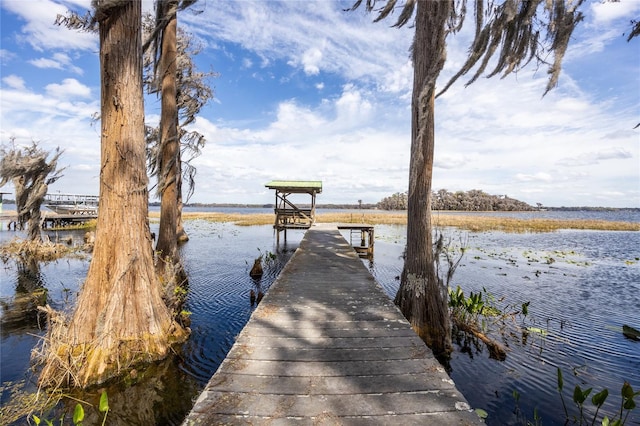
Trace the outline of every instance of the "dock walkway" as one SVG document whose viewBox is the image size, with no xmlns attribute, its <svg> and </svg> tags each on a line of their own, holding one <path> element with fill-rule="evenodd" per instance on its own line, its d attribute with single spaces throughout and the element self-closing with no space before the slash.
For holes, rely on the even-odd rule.
<svg viewBox="0 0 640 426">
<path fill-rule="evenodd" d="M 410 424 L 465 425 L 483 424 L 429 350 L 365 267 L 357 254 L 334 226 L 316 225 L 308 230 L 299 247 L 257 308 L 227 356 L 196 402 L 184 425 L 252 424 L 287 425 L 371 425 Z"/>
</svg>

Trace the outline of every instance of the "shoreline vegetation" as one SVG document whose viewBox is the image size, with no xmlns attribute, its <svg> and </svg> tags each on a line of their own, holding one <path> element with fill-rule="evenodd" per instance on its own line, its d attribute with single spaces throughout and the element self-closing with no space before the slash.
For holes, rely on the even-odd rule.
<svg viewBox="0 0 640 426">
<path fill-rule="evenodd" d="M 612 231 L 640 231 L 640 223 L 599 220 L 571 219 L 548 219 L 542 218 L 522 219 L 510 217 L 500 217 L 485 215 L 479 212 L 472 215 L 466 214 L 458 215 L 454 213 L 440 214 L 436 210 L 431 217 L 435 227 L 454 227 L 473 232 L 493 231 L 514 232 L 518 233 L 531 232 L 552 232 L 564 229 Z M 355 210 L 336 213 L 316 213 L 316 223 L 365 223 L 373 225 L 406 225 L 407 221 L 406 211 L 364 212 Z M 274 214 L 268 213 L 231 213 L 209 212 L 183 212 L 183 220 L 205 220 L 215 222 L 230 222 L 240 226 L 267 225 L 274 224 Z M 153 220 L 159 220 L 159 212 L 150 212 L 149 216 Z"/>
<path fill-rule="evenodd" d="M 432 214 L 432 224 L 437 227 L 453 227 L 472 232 L 478 232 L 497 231 L 519 233 L 534 232 L 553 232 L 561 230 L 629 231 L 640 231 L 640 223 L 636 222 L 578 219 L 520 218 L 490 215 L 496 212 L 477 212 L 435 211 Z M 365 223 L 373 225 L 406 225 L 407 221 L 406 211 L 389 211 L 381 210 L 377 211 L 352 209 L 346 209 L 342 212 L 316 213 L 316 223 Z M 239 226 L 270 225 L 274 222 L 274 213 L 205 212 L 183 211 L 182 216 L 183 220 L 204 220 L 214 222 L 229 222 Z M 151 221 L 159 221 L 160 212 L 149 211 L 149 217 Z M 15 211 L 6 211 L 3 216 L 11 216 Z M 87 229 L 86 225 L 77 229 Z M 91 221 L 94 226 L 96 221 Z"/>
<path fill-rule="evenodd" d="M 634 222 L 576 219 L 558 219 L 536 218 L 523 219 L 511 217 L 484 215 L 482 211 L 471 214 L 457 214 L 451 211 L 443 212 L 435 211 L 432 215 L 432 225 L 437 228 L 451 227 L 470 232 L 489 232 L 493 231 L 513 233 L 536 233 L 555 232 L 561 230 L 622 231 L 640 231 L 640 222 Z M 93 244 L 85 242 L 83 246 L 73 247 L 67 242 L 50 241 L 48 237 L 41 242 L 34 243 L 27 240 L 15 239 L 0 245 L 0 261 L 6 262 L 11 256 L 30 257 L 43 261 L 48 261 L 79 254 L 78 250 L 85 253 L 91 252 Z M 316 213 L 316 223 L 364 223 L 372 225 L 407 225 L 406 211 L 361 211 L 352 209 L 342 212 Z M 232 223 L 238 226 L 272 225 L 274 221 L 274 213 L 252 213 L 192 212 L 183 212 L 182 217 L 184 221 L 201 220 L 222 223 Z M 72 227 L 59 228 L 56 230 L 95 230 L 96 219 L 85 224 Z M 159 223 L 160 212 L 152 212 L 148 214 L 150 222 Z M 4 216 L 10 216 L 16 212 L 5 212 Z"/>
</svg>

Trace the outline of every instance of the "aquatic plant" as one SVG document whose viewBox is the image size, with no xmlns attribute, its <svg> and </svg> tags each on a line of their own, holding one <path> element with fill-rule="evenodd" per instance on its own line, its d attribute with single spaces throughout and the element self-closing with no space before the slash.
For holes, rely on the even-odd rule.
<svg viewBox="0 0 640 426">
<path fill-rule="evenodd" d="M 584 410 L 584 405 L 586 400 L 594 388 L 583 389 L 577 384 L 574 389 L 572 398 L 579 411 L 579 418 L 573 418 L 581 425 L 594 425 L 598 417 L 598 414 L 607 399 L 610 391 L 606 388 L 595 394 L 591 397 L 591 403 L 597 408 L 590 422 L 586 417 Z M 621 426 L 625 424 L 631 411 L 636 408 L 635 397 L 640 395 L 640 391 L 635 392 L 630 384 L 625 381 L 621 389 L 621 398 L 619 411 L 616 416 L 610 419 L 605 415 L 600 422 L 604 426 Z M 569 413 L 564 399 L 563 392 L 564 383 L 563 378 L 562 371 L 558 366 L 557 371 L 557 389 L 560 395 L 567 423 L 570 419 Z"/>
<path fill-rule="evenodd" d="M 564 385 L 562 370 L 558 366 L 557 371 L 557 389 L 563 408 L 565 416 L 565 424 L 576 424 L 588 426 L 594 426 L 598 420 L 598 415 L 609 395 L 609 390 L 606 388 L 592 395 L 590 399 L 591 403 L 596 409 L 592 417 L 585 413 L 585 404 L 589 395 L 591 395 L 593 388 L 582 389 L 579 385 L 575 386 L 572 396 L 572 400 L 577 409 L 578 414 L 570 415 L 563 393 Z M 630 384 L 625 381 L 621 389 L 621 398 L 619 411 L 611 419 L 606 415 L 600 419 L 600 425 L 605 426 L 621 426 L 625 425 L 629 415 L 636 407 L 635 397 L 640 395 L 640 392 L 634 392 Z M 514 411 L 517 415 L 519 420 L 525 425 L 541 425 L 541 418 L 536 407 L 533 414 L 533 422 L 529 421 L 522 413 L 519 407 L 520 394 L 517 390 L 513 390 L 512 393 L 515 403 L 515 407 Z"/>
<path fill-rule="evenodd" d="M 109 409 L 107 392 L 103 391 L 101 394 L 98 408 L 99 412 L 104 413 L 104 414 L 101 426 L 105 425 Z M 72 419 L 73 425 L 82 426 L 84 420 L 85 414 L 82 404 L 77 403 L 75 407 Z M 53 426 L 53 422 L 47 419 L 41 419 L 36 415 L 32 414 L 32 418 L 36 425 L 40 425 L 42 421 L 48 426 Z M 60 425 L 62 426 L 64 423 L 64 417 L 60 419 Z"/>
<path fill-rule="evenodd" d="M 506 359 L 506 350 L 500 343 L 486 335 L 487 325 L 483 318 L 492 317 L 500 317 L 505 318 L 505 314 L 495 306 L 495 298 L 484 287 L 482 292 L 475 293 L 471 292 L 467 298 L 459 285 L 455 290 L 449 289 L 449 304 L 452 320 L 457 329 L 470 334 L 482 341 L 486 346 L 489 351 L 490 357 L 495 359 L 502 360 Z"/>
<path fill-rule="evenodd" d="M 482 291 L 477 293 L 471 292 L 467 298 L 459 285 L 455 290 L 449 288 L 449 305 L 452 315 L 462 322 L 479 324 L 479 320 L 480 316 L 487 317 L 498 317 L 504 312 L 495 305 L 495 297 L 483 287 Z"/>
</svg>

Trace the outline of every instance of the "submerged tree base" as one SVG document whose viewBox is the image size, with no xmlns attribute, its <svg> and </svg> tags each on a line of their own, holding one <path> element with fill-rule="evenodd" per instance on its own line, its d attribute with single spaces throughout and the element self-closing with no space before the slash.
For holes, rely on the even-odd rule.
<svg viewBox="0 0 640 426">
<path fill-rule="evenodd" d="M 188 337 L 190 333 L 172 321 L 169 330 L 159 335 L 148 334 L 135 338 L 125 338 L 109 339 L 113 342 L 111 346 L 105 346 L 98 340 L 82 343 L 69 343 L 64 336 L 69 336 L 67 318 L 48 306 L 39 308 L 48 316 L 48 331 L 41 344 L 32 351 L 32 360 L 37 365 L 44 365 L 39 380 L 39 385 L 45 388 L 59 388 L 82 387 L 104 383 L 109 380 L 129 373 L 133 368 L 163 359 L 169 354 L 174 345 L 183 343 Z"/>
<path fill-rule="evenodd" d="M 399 289 L 394 301 L 417 334 L 433 352 L 437 359 L 447 359 L 452 352 L 451 335 L 451 330 L 446 300 L 441 300 L 442 294 L 439 288 L 432 288 L 426 283 L 427 279 L 411 274 L 405 274 L 406 284 Z M 430 292 L 431 298 L 425 296 L 426 292 Z"/>
</svg>

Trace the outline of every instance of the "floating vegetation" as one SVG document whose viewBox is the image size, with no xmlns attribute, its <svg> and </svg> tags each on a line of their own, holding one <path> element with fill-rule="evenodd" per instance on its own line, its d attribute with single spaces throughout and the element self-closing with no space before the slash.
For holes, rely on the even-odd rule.
<svg viewBox="0 0 640 426">
<path fill-rule="evenodd" d="M 548 334 L 547 330 L 542 329 L 537 327 L 526 327 L 526 330 L 531 333 L 535 333 L 541 335 L 541 336 L 545 336 Z"/>
<path fill-rule="evenodd" d="M 88 402 L 82 401 L 64 392 L 60 389 L 29 391 L 24 380 L 19 382 L 7 382 L 0 389 L 1 393 L 9 393 L 11 397 L 8 403 L 4 404 L 0 407 L 0 424 L 12 424 L 22 420 L 29 424 L 33 421 L 36 425 L 44 424 L 48 425 L 59 424 L 46 419 L 46 413 L 51 414 L 55 407 L 64 401 L 72 401 L 77 402 L 72 414 L 72 418 L 68 419 L 65 412 L 58 419 L 60 425 L 70 424 L 81 425 L 85 417 L 83 405 L 91 406 Z M 105 424 L 109 409 L 107 392 L 102 390 L 97 410 L 103 414 L 102 425 Z"/>
<path fill-rule="evenodd" d="M 87 221 L 61 226 L 54 226 L 47 229 L 50 230 L 66 231 L 73 230 L 95 230 L 97 223 L 97 219 L 92 219 Z"/>
<path fill-rule="evenodd" d="M 12 258 L 24 259 L 28 258 L 40 261 L 53 261 L 77 252 L 76 248 L 63 244 L 45 241 L 21 240 L 16 238 L 5 244 L 0 247 L 0 259 L 5 263 Z"/>
<path fill-rule="evenodd" d="M 51 392 L 33 392 L 25 389 L 26 385 L 25 381 L 7 382 L 0 388 L 0 392 L 4 394 L 6 393 L 10 395 L 8 402 L 0 407 L 0 420 L 2 424 L 11 424 L 21 419 L 24 419 L 36 412 L 42 413 L 48 411 L 63 399 L 64 395 L 59 389 Z"/>
</svg>

